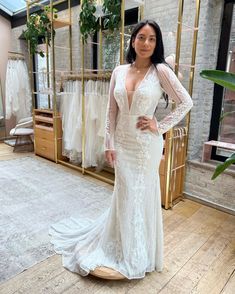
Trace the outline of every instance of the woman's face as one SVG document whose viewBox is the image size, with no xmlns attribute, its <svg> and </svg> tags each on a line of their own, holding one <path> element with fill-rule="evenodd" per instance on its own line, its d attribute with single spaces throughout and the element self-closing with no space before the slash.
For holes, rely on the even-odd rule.
<svg viewBox="0 0 235 294">
<path fill-rule="evenodd" d="M 136 36 L 132 41 L 132 45 L 138 57 L 146 59 L 151 57 L 155 49 L 157 40 L 156 39 L 156 35 L 155 31 L 153 27 L 147 24 L 141 28 L 138 32 Z"/>
</svg>

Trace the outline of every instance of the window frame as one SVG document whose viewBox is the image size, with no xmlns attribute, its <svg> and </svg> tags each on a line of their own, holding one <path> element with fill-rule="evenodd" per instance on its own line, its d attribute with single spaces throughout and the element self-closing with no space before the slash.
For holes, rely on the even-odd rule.
<svg viewBox="0 0 235 294">
<path fill-rule="evenodd" d="M 226 69 L 228 54 L 231 30 L 233 17 L 233 11 L 235 0 L 225 0 L 224 2 L 223 15 L 221 27 L 221 31 L 220 38 L 218 53 L 216 69 L 225 71 Z M 224 91 L 224 87 L 217 84 L 214 84 L 213 104 L 212 108 L 212 112 L 210 126 L 209 140 L 218 140 L 220 123 L 221 110 L 223 101 Z M 227 157 L 217 154 L 217 147 L 212 147 L 211 159 L 221 161 L 226 161 Z"/>
</svg>

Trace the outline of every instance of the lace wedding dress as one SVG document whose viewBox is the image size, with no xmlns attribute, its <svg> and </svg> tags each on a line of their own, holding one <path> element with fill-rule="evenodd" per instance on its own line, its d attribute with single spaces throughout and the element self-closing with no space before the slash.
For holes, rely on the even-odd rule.
<svg viewBox="0 0 235 294">
<path fill-rule="evenodd" d="M 162 154 L 163 146 L 162 134 L 178 123 L 192 107 L 192 101 L 189 95 L 178 80 L 171 69 L 162 63 L 156 67 L 152 65 L 134 93 L 130 109 L 125 84 L 127 71 L 130 65 L 120 65 L 113 72 L 110 84 L 110 91 L 106 125 L 106 149 L 115 149 L 116 153 L 115 174 L 115 184 L 112 199 L 111 207 L 96 220 L 78 219 L 72 218 L 64 220 L 52 226 L 50 232 L 56 252 L 63 255 L 63 265 L 71 271 L 86 275 L 97 267 L 104 266 L 114 269 L 129 279 L 142 278 L 146 272 L 161 271 L 163 267 L 163 232 L 161 206 L 160 187 L 158 169 Z M 176 109 L 158 123 L 158 133 L 153 133 L 149 131 L 142 131 L 136 128 L 137 117 L 144 115 L 152 117 L 164 90 L 177 104 Z"/>
</svg>

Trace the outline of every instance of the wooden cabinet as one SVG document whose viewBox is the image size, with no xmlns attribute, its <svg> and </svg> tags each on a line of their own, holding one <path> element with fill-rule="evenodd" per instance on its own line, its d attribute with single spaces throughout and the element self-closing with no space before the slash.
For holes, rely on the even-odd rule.
<svg viewBox="0 0 235 294">
<path fill-rule="evenodd" d="M 35 154 L 36 154 L 54 161 L 61 158 L 62 144 L 62 131 L 61 116 L 58 114 L 56 118 L 52 110 L 42 109 L 34 109 L 34 128 L 35 150 Z M 57 132 L 57 138 L 55 137 Z"/>
</svg>

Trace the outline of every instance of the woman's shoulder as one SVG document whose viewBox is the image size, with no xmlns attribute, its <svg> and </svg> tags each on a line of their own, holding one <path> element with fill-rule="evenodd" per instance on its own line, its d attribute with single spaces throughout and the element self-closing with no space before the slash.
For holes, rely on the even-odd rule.
<svg viewBox="0 0 235 294">
<path fill-rule="evenodd" d="M 112 72 L 112 76 L 118 77 L 116 76 L 118 75 L 119 77 L 121 73 L 122 74 L 124 71 L 129 65 L 130 64 L 121 64 L 123 65 L 119 65 L 114 68 Z"/>
<path fill-rule="evenodd" d="M 156 65 L 156 70 L 159 72 L 163 72 L 167 73 L 167 72 L 171 71 L 171 69 L 168 64 L 164 63 L 159 63 L 157 64 Z"/>
<path fill-rule="evenodd" d="M 174 71 L 172 70 L 168 64 L 164 63 L 160 63 L 156 65 L 156 71 L 157 75 L 161 82 L 162 79 L 171 79 L 175 77 Z"/>
<path fill-rule="evenodd" d="M 113 71 L 120 71 L 124 69 L 125 69 L 131 65 L 129 64 L 123 64 L 116 66 Z"/>
</svg>

